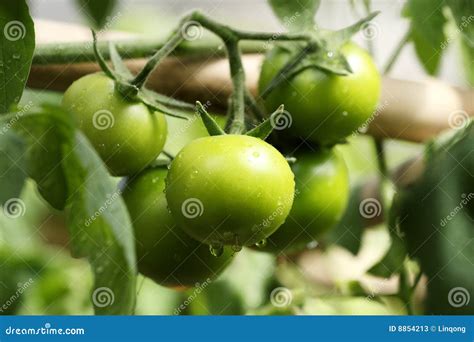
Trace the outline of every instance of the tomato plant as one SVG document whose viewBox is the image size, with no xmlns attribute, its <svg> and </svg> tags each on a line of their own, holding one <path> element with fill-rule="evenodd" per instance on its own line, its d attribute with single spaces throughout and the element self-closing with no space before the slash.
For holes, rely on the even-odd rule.
<svg viewBox="0 0 474 342">
<path fill-rule="evenodd" d="M 298 152 L 295 156 L 297 160 L 292 166 L 292 170 L 295 174 L 296 190 L 293 206 L 284 224 L 273 234 L 267 240 L 267 245 L 256 247 L 262 251 L 281 252 L 290 253 L 304 250 L 313 243 L 317 243 L 323 235 L 338 222 L 346 206 L 349 192 L 349 183 L 347 167 L 340 153 L 336 150 L 322 150 L 317 152 L 311 151 Z"/>
<path fill-rule="evenodd" d="M 171 164 L 167 180 L 166 194 L 173 216 L 188 234 L 200 241 L 214 245 L 248 246 L 265 239 L 283 223 L 291 208 L 293 200 L 294 184 L 293 174 L 285 158 L 272 146 L 257 138 L 240 135 L 225 135 L 197 139 L 184 147 Z"/>
<path fill-rule="evenodd" d="M 66 91 L 64 95 L 63 105 L 71 112 L 77 120 L 80 128 L 92 143 L 112 173 L 117 176 L 122 176 L 136 173 L 143 169 L 156 159 L 161 152 L 165 143 L 167 132 L 167 123 L 163 113 L 151 110 L 141 102 L 128 100 L 119 94 L 112 79 L 103 74 L 99 73 L 85 76 L 74 82 Z"/>
<path fill-rule="evenodd" d="M 362 306 L 366 314 L 473 314 L 473 212 L 474 136 L 472 90 L 434 80 L 392 79 L 389 74 L 405 46 L 411 43 L 424 71 L 433 76 L 439 71 L 447 44 L 456 39 L 462 53 L 467 81 L 473 83 L 472 1 L 436 0 L 432 10 L 427 1 L 407 0 L 403 12 L 409 27 L 382 68 L 383 83 L 377 69 L 384 54 L 377 51 L 388 39 L 376 39 L 390 14 L 373 21 L 377 14 L 371 1 L 348 1 L 358 21 L 340 29 L 325 29 L 315 20 L 320 0 L 267 0 L 286 32 L 260 32 L 234 28 L 196 10 L 184 16 L 166 39 L 160 33 L 167 21 L 154 17 L 144 36 L 114 40 L 107 29 L 142 25 L 122 25 L 122 15 L 114 15 L 117 1 L 77 0 L 78 8 L 95 28 L 91 32 L 74 28 L 74 42 L 55 35 L 63 26 L 67 37 L 71 25 L 34 23 L 26 0 L 3 0 L 0 5 L 0 299 L 0 313 L 107 314 L 354 314 Z M 258 57 L 243 54 L 264 52 L 260 69 L 252 69 Z M 208 40 L 203 31 L 214 34 L 219 40 Z M 132 14 L 122 6 L 125 16 L 146 17 Z M 443 129 L 451 129 L 446 135 L 435 136 Z M 422 149 L 427 138 L 434 138 Z"/>
<path fill-rule="evenodd" d="M 232 259 L 233 252 L 227 249 L 219 256 L 214 256 L 210 253 L 208 245 L 200 243 L 187 235 L 176 223 L 169 211 L 164 192 L 167 169 L 163 168 L 149 169 L 131 179 L 126 185 L 123 194 L 134 228 L 138 268 L 141 273 L 162 285 L 175 288 L 184 288 L 213 279 L 222 272 Z"/>
<path fill-rule="evenodd" d="M 291 117 L 291 124 L 287 130 L 293 135 L 323 145 L 331 145 L 339 142 L 354 132 L 371 117 L 375 110 L 379 100 L 381 84 L 380 76 L 372 59 L 368 53 L 354 43 L 348 43 L 340 48 L 351 69 L 351 73 L 343 76 L 334 74 L 315 68 L 306 69 L 291 78 L 287 82 L 283 82 L 269 93 L 265 100 L 265 107 L 271 111 L 276 109 L 281 103 L 285 103 L 285 108 Z M 283 46 L 274 48 L 267 54 L 262 67 L 259 83 L 259 88 L 262 93 L 277 74 L 291 59 L 296 52 Z"/>
</svg>

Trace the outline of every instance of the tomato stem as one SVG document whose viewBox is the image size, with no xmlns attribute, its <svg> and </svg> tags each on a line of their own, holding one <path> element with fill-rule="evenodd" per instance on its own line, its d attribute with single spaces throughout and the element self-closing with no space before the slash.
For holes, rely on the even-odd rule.
<svg viewBox="0 0 474 342">
<path fill-rule="evenodd" d="M 233 90 L 230 100 L 231 105 L 228 117 L 228 131 L 233 134 L 242 134 L 245 130 L 245 105 L 248 104 L 250 108 L 259 120 L 263 116 L 255 100 L 245 86 L 245 73 L 241 58 L 242 52 L 239 45 L 241 40 L 257 40 L 280 41 L 311 40 L 310 36 L 305 34 L 279 33 L 267 33 L 243 31 L 234 29 L 228 26 L 217 22 L 198 11 L 195 11 L 183 18 L 177 28 L 168 40 L 148 61 L 144 67 L 134 79 L 131 83 L 138 88 L 142 88 L 149 76 L 161 61 L 176 49 L 180 44 L 186 40 L 187 34 L 186 30 L 190 27 L 196 27 L 200 29 L 199 25 L 213 33 L 223 41 L 228 56 L 231 78 L 232 78 Z"/>
</svg>

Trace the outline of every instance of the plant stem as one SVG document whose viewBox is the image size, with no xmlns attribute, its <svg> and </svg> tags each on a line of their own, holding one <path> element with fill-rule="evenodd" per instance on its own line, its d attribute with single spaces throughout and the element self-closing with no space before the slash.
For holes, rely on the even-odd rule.
<svg viewBox="0 0 474 342">
<path fill-rule="evenodd" d="M 166 42 L 164 46 L 155 53 L 147 62 L 141 71 L 137 75 L 131 83 L 138 88 L 141 88 L 145 83 L 151 73 L 160 62 L 172 52 L 176 49 L 176 48 L 184 39 L 181 31 L 177 31 L 172 34 L 170 39 Z"/>
<path fill-rule="evenodd" d="M 78 43 L 69 43 L 41 44 L 36 47 L 33 63 L 35 65 L 64 64 L 71 63 L 92 62 L 96 61 L 91 42 L 80 42 Z M 162 39 L 138 40 L 134 39 L 114 42 L 119 53 L 124 59 L 130 59 L 145 58 L 150 56 L 155 52 L 166 44 Z M 173 52 L 174 55 L 181 56 L 203 57 L 210 56 L 225 56 L 225 51 L 218 50 L 220 43 L 214 39 L 206 39 L 201 41 L 194 41 L 179 45 Z M 262 52 L 262 44 L 258 44 L 254 41 L 243 41 L 240 46 L 243 53 L 258 53 Z M 98 42 L 98 49 L 105 59 L 110 59 L 108 44 L 110 42 Z"/>
<path fill-rule="evenodd" d="M 389 58 L 387 62 L 387 63 L 383 69 L 383 74 L 385 75 L 389 74 L 399 57 L 403 49 L 408 42 L 410 38 L 411 33 L 409 29 L 402 38 Z"/>
</svg>

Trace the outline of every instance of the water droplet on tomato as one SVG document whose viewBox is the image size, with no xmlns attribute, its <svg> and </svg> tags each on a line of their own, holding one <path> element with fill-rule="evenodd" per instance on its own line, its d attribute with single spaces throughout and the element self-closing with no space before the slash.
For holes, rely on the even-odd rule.
<svg viewBox="0 0 474 342">
<path fill-rule="evenodd" d="M 266 246 L 267 242 L 267 240 L 265 239 L 262 240 L 256 243 L 256 245 L 258 248 L 262 248 Z"/>
</svg>

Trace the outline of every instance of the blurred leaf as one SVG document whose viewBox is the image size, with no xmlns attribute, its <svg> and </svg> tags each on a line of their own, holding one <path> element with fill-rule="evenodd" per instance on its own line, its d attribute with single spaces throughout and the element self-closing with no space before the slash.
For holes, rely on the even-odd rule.
<svg viewBox="0 0 474 342">
<path fill-rule="evenodd" d="M 77 131 L 71 144 L 63 144 L 65 159 L 61 164 L 66 173 L 69 189 L 74 189 L 68 202 L 71 203 L 68 220 L 68 225 L 72 241 L 73 254 L 78 257 L 87 257 L 92 266 L 95 276 L 94 290 L 92 294 L 92 300 L 97 314 L 132 314 L 134 309 L 136 297 L 135 287 L 136 281 L 136 271 L 135 248 L 131 222 L 124 203 L 104 164 L 91 145 L 81 133 Z"/>
<path fill-rule="evenodd" d="M 330 231 L 324 239 L 326 244 L 336 244 L 349 250 L 352 254 L 356 255 L 359 251 L 361 244 L 362 236 L 365 225 L 363 217 L 361 216 L 359 207 L 361 202 L 361 192 L 362 188 L 360 185 L 353 188 L 350 195 L 346 209 L 339 223 Z"/>
<path fill-rule="evenodd" d="M 455 20 L 458 31 L 459 30 L 461 37 L 461 51 L 463 59 L 466 78 L 470 85 L 474 87 L 474 22 L 473 24 L 474 16 L 474 2 L 471 0 L 445 0 Z"/>
<path fill-rule="evenodd" d="M 354 35 L 358 32 L 377 16 L 381 12 L 377 11 L 371 13 L 366 17 L 361 19 L 355 23 L 345 28 L 335 31 L 323 31 L 323 34 L 331 47 L 334 49 L 336 49 L 345 43 L 351 40 Z"/>
<path fill-rule="evenodd" d="M 464 37 L 461 41 L 461 51 L 465 74 L 466 79 L 471 87 L 474 87 L 474 48 L 468 40 L 469 39 Z"/>
<path fill-rule="evenodd" d="M 474 261 L 474 156 L 472 148 L 474 144 L 474 126 L 471 122 L 465 129 L 461 130 L 452 138 L 455 143 L 438 144 L 435 149 L 428 149 L 425 173 L 416 183 L 403 191 L 401 200 L 400 225 L 404 234 L 410 256 L 420 262 L 422 271 L 428 278 L 428 289 L 426 309 L 427 314 L 474 314 L 474 301 L 470 300 L 474 292 L 474 272 L 472 272 Z"/>
<path fill-rule="evenodd" d="M 6 125 L 1 125 L 0 130 L 0 206 L 10 199 L 19 197 L 26 178 L 26 155 L 25 157 L 26 147 L 23 139 L 12 131 L 6 130 Z"/>
<path fill-rule="evenodd" d="M 41 262 L 38 258 L 4 246 L 0 246 L 0 315 L 8 315 L 15 314 L 22 302 L 24 292 L 35 283 L 36 279 L 42 268 Z"/>
<path fill-rule="evenodd" d="M 62 143 L 71 135 L 72 129 L 69 115 L 61 110 L 52 107 L 41 112 L 34 114 L 27 113 L 21 116 L 19 120 L 15 121 L 13 126 L 17 133 L 21 135 L 27 143 L 27 169 L 29 177 L 37 182 L 38 190 L 44 199 L 54 208 L 59 210 L 63 210 L 66 204 L 68 189 L 64 172 L 61 163 L 63 158 Z"/>
<path fill-rule="evenodd" d="M 395 273 L 400 273 L 403 269 L 403 264 L 406 259 L 407 255 L 406 245 L 401 232 L 400 231 L 400 225 L 404 218 L 400 216 L 401 197 L 396 196 L 393 201 L 390 211 L 388 220 L 388 224 L 391 240 L 390 246 L 384 257 L 367 272 L 371 274 L 380 277 L 388 278 Z"/>
<path fill-rule="evenodd" d="M 116 0 L 99 0 L 101 1 L 93 0 L 77 0 L 78 5 L 86 18 L 90 22 L 97 28 L 101 28 L 105 25 L 107 21 L 107 17 L 111 14 L 114 9 L 116 5 Z"/>
<path fill-rule="evenodd" d="M 301 31 L 313 27 L 315 23 L 314 18 L 318 9 L 320 4 L 320 0 L 300 0 L 296 1 L 280 0 L 269 0 L 269 3 L 272 8 L 274 13 L 279 19 L 285 28 L 290 31 Z"/>
<path fill-rule="evenodd" d="M 414 43 L 416 52 L 419 59 L 425 69 L 431 76 L 438 72 L 443 51 L 442 46 L 446 40 L 444 32 L 444 27 L 446 19 L 443 13 L 444 0 L 410 0 L 405 4 L 404 13 L 410 20 L 410 30 L 411 38 Z"/>
<path fill-rule="evenodd" d="M 242 298 L 238 290 L 233 287 L 227 280 L 218 280 L 211 283 L 201 291 L 200 288 L 194 288 L 186 292 L 191 303 L 189 308 L 188 313 L 194 315 L 241 315 L 245 314 L 242 301 Z"/>
<path fill-rule="evenodd" d="M 0 114 L 8 112 L 11 106 L 19 102 L 29 74 L 35 45 L 35 36 L 34 25 L 25 0 L 2 0 L 0 4 L 0 27 L 2 30 L 0 36 Z"/>
</svg>

